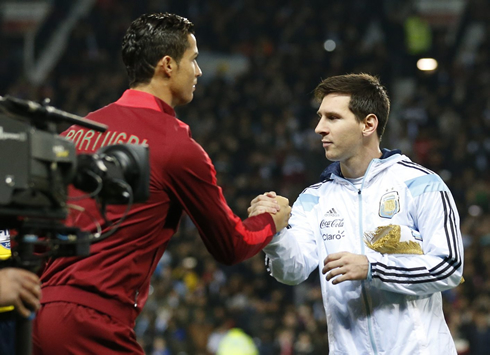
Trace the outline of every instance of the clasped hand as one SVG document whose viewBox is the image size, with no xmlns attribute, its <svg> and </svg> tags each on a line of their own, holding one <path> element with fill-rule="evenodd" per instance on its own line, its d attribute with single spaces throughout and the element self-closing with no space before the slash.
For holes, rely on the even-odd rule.
<svg viewBox="0 0 490 355">
<path fill-rule="evenodd" d="M 289 205 L 289 200 L 286 198 L 278 195 L 273 191 L 271 191 L 258 196 L 251 201 L 251 204 L 247 211 L 250 217 L 266 212 L 271 214 L 274 220 L 276 227 L 276 231 L 280 231 L 288 225 L 291 209 Z"/>
</svg>

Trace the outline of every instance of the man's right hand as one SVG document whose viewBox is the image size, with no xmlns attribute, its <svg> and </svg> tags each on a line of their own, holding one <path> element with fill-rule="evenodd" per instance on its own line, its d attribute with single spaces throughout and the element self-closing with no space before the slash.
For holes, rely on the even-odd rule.
<svg viewBox="0 0 490 355">
<path fill-rule="evenodd" d="M 0 306 L 14 306 L 19 313 L 24 317 L 28 317 L 31 312 L 27 307 L 34 311 L 38 310 L 40 306 L 41 290 L 41 284 L 37 275 L 24 269 L 8 267 L 8 268 L 0 269 Z"/>
<path fill-rule="evenodd" d="M 286 197 L 279 196 L 273 191 L 271 191 L 258 196 L 251 201 L 251 205 L 248 209 L 249 217 L 251 217 L 262 213 L 267 212 L 271 214 L 274 220 L 277 232 L 278 232 L 287 226 L 289 220 L 291 209 L 289 205 L 289 201 Z"/>
</svg>

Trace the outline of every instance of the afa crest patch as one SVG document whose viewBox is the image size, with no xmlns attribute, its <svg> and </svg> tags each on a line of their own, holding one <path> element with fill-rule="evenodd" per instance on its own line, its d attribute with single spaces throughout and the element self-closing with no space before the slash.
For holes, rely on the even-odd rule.
<svg viewBox="0 0 490 355">
<path fill-rule="evenodd" d="M 379 212 L 379 216 L 385 218 L 391 218 L 400 211 L 400 205 L 399 196 L 397 191 L 392 191 L 383 195 L 380 200 Z"/>
</svg>

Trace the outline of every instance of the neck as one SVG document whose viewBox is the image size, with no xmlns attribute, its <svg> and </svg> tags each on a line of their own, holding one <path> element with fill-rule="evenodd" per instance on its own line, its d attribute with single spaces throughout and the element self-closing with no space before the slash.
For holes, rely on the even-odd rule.
<svg viewBox="0 0 490 355">
<path fill-rule="evenodd" d="M 340 162 L 341 171 L 343 176 L 347 178 L 356 178 L 364 176 L 367 169 L 370 163 L 373 159 L 377 159 L 381 157 L 382 153 L 378 145 L 377 145 L 370 148 L 365 146 L 361 153 L 354 156 L 349 159 Z"/>
<path fill-rule="evenodd" d="M 160 99 L 166 103 L 173 108 L 175 108 L 175 104 L 172 101 L 172 95 L 165 82 L 157 82 L 162 80 L 154 78 L 147 84 L 141 84 L 136 86 L 131 89 L 148 93 Z"/>
</svg>

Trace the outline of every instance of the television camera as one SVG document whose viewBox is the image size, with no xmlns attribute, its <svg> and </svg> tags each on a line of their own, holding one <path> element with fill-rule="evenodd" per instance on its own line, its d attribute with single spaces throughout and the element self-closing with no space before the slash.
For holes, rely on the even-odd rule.
<svg viewBox="0 0 490 355">
<path fill-rule="evenodd" d="M 43 257 L 80 256 L 88 255 L 90 243 L 104 239 L 107 235 L 90 234 L 75 227 L 67 227 L 63 223 L 68 213 L 68 186 L 71 184 L 99 201 L 101 206 L 108 204 L 125 204 L 130 205 L 135 202 L 145 202 L 149 195 L 149 164 L 148 147 L 141 145 L 119 144 L 103 147 L 94 154 L 76 154 L 74 143 L 58 134 L 58 127 L 63 124 L 72 124 L 103 132 L 107 129 L 105 125 L 65 112 L 48 105 L 6 96 L 0 98 L 0 132 L 0 229 L 8 229 L 16 231 L 11 261 L 21 267 L 32 269 L 39 261 L 32 249 L 38 244 L 49 250 Z M 43 240 L 37 237 L 43 235 Z"/>
</svg>

